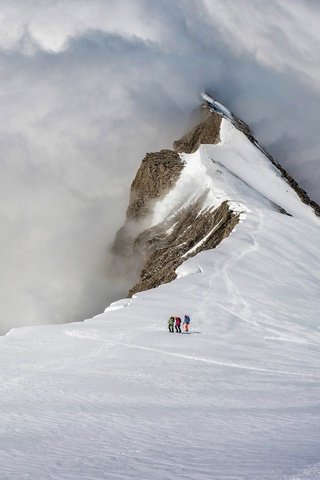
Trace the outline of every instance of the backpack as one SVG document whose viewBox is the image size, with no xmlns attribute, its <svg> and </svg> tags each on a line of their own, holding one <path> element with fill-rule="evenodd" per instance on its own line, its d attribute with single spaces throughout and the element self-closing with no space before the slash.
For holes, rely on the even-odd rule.
<svg viewBox="0 0 320 480">
<path fill-rule="evenodd" d="M 184 323 L 189 324 L 190 322 L 190 318 L 187 314 L 186 316 L 185 314 Z"/>
</svg>

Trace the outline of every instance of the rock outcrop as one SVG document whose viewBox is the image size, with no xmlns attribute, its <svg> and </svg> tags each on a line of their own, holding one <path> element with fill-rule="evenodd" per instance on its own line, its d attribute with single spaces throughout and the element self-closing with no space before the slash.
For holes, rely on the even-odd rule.
<svg viewBox="0 0 320 480">
<path fill-rule="evenodd" d="M 195 127 L 189 132 L 184 135 L 178 140 L 174 142 L 173 147 L 176 152 L 185 153 L 192 153 L 196 151 L 201 144 L 217 144 L 220 140 L 219 134 L 222 117 L 214 112 L 212 112 L 208 109 L 202 109 L 204 119 Z"/>
<path fill-rule="evenodd" d="M 239 221 L 239 213 L 232 210 L 227 200 L 214 203 L 207 202 L 209 193 L 204 184 L 203 191 L 193 198 L 167 209 L 165 216 L 157 222 L 154 216 L 156 207 L 174 188 L 185 166 L 182 153 L 193 153 L 203 144 L 217 144 L 220 140 L 220 129 L 222 117 L 226 117 L 238 130 L 242 131 L 254 146 L 263 152 L 274 166 L 278 169 L 279 173 L 297 193 L 303 202 L 312 207 L 318 216 L 320 212 L 320 207 L 308 197 L 306 193 L 268 152 L 258 143 L 248 125 L 208 96 L 204 95 L 206 101 L 203 107 L 203 120 L 193 129 L 174 142 L 173 150 L 164 150 L 154 153 L 148 153 L 142 162 L 131 187 L 130 201 L 127 211 L 125 224 L 117 233 L 112 252 L 121 259 L 121 264 L 126 266 L 126 272 L 130 274 L 134 285 L 129 292 L 129 297 L 140 291 L 156 287 L 164 283 L 172 281 L 176 276 L 176 268 L 187 259 L 204 250 L 215 248 L 222 240 L 228 236 Z M 282 208 L 277 205 L 272 206 L 282 214 L 289 214 Z"/>
<path fill-rule="evenodd" d="M 136 239 L 141 232 L 150 227 L 152 219 L 152 213 L 155 202 L 166 195 L 174 186 L 183 168 L 184 164 L 178 153 L 172 150 L 161 150 L 160 152 L 152 153 L 147 153 L 140 166 L 131 186 L 129 205 L 126 214 L 126 221 L 122 228 L 117 232 L 113 247 L 113 253 L 117 255 L 122 256 L 128 261 L 131 256 L 130 267 L 136 269 L 140 267 L 141 262 L 134 257 L 134 253 L 133 246 Z"/>
<path fill-rule="evenodd" d="M 139 280 L 129 292 L 129 297 L 137 292 L 155 287 L 171 281 L 176 278 L 176 268 L 184 261 L 202 251 L 214 248 L 225 238 L 229 235 L 239 220 L 239 216 L 230 210 L 226 201 L 217 208 L 202 209 L 206 194 L 175 215 L 162 223 L 144 231 L 136 239 L 133 246 L 133 253 L 142 260 L 142 267 Z"/>
<path fill-rule="evenodd" d="M 174 186 L 183 168 L 183 163 L 179 155 L 175 151 L 169 150 L 161 150 L 160 152 L 152 153 L 147 153 L 141 165 L 131 186 L 129 206 L 127 212 L 127 219 L 136 220 L 145 217 L 151 213 L 153 201 L 166 195 Z"/>
<path fill-rule="evenodd" d="M 221 116 L 207 110 L 202 113 L 204 118 L 197 126 L 174 143 L 174 150 L 164 150 L 154 153 L 148 153 L 142 162 L 131 187 L 130 199 L 124 226 L 117 233 L 113 247 L 113 251 L 136 277 L 136 284 L 129 290 L 129 297 L 137 292 L 155 287 L 173 280 L 176 276 L 175 272 L 178 266 L 189 257 L 196 255 L 199 251 L 213 248 L 228 236 L 239 220 L 239 215 L 231 211 L 228 203 L 224 202 L 216 208 L 203 206 L 209 192 L 204 191 L 201 195 L 186 206 L 170 213 L 160 224 L 153 225 L 153 212 L 156 202 L 165 197 L 174 187 L 184 167 L 184 163 L 179 152 L 191 153 L 197 150 L 201 143 L 218 143 L 221 120 Z"/>
</svg>

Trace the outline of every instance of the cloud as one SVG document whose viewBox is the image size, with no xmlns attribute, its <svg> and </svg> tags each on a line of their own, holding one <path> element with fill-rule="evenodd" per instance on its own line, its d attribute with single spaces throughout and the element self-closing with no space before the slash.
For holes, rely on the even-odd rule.
<svg viewBox="0 0 320 480">
<path fill-rule="evenodd" d="M 2 252 L 0 289 L 2 294 L 0 320 L 3 332 L 15 325 L 79 320 L 102 311 L 109 301 L 125 294 L 127 287 L 125 280 L 116 285 L 108 266 L 107 249 L 123 220 L 131 181 L 145 152 L 167 147 L 188 128 L 199 105 L 201 91 L 207 89 L 250 124 L 261 141 L 318 202 L 320 173 L 318 157 L 318 98 L 317 31 L 312 28 L 320 14 L 317 2 L 281 1 L 264 2 L 216 0 L 211 1 L 127 0 L 107 1 L 29 1 L 3 1 L 0 23 L 0 74 L 2 88 L 0 130 L 1 161 L 0 166 L 1 223 L 0 242 Z"/>
</svg>

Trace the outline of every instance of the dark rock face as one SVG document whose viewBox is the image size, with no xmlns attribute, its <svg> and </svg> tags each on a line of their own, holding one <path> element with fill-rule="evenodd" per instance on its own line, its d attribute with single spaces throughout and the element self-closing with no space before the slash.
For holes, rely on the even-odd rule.
<svg viewBox="0 0 320 480">
<path fill-rule="evenodd" d="M 167 195 L 175 185 L 184 167 L 184 163 L 177 152 L 194 153 L 201 144 L 214 144 L 220 141 L 219 133 L 222 117 L 204 104 L 204 118 L 197 126 L 174 143 L 174 150 L 164 150 L 154 153 L 148 153 L 142 162 L 131 187 L 130 201 L 127 211 L 125 224 L 117 233 L 112 252 L 121 259 L 121 264 L 125 264 L 126 275 L 130 274 L 132 283 L 136 282 L 129 292 L 129 297 L 140 291 L 149 289 L 171 281 L 176 277 L 175 271 L 180 264 L 201 251 L 215 248 L 222 240 L 228 236 L 239 221 L 239 214 L 231 211 L 226 201 L 216 208 L 203 208 L 208 192 L 204 191 L 201 197 L 196 198 L 185 208 L 176 207 L 176 211 L 168 215 L 161 223 L 152 226 L 152 216 L 155 203 Z M 247 124 L 232 114 L 232 121 L 239 130 L 243 132 L 252 143 L 265 154 L 299 196 L 303 202 L 312 207 L 318 216 L 320 213 L 320 207 L 308 197 L 306 193 L 268 152 L 256 140 Z M 275 205 L 281 213 L 286 214 L 284 210 Z"/>
<path fill-rule="evenodd" d="M 184 165 L 178 153 L 171 150 L 161 150 L 160 152 L 152 153 L 147 153 L 141 164 L 141 165 L 131 186 L 129 206 L 127 210 L 127 219 L 136 220 L 144 217 L 152 212 L 152 201 L 160 198 L 166 195 L 174 186 L 179 177 Z"/>
<path fill-rule="evenodd" d="M 219 115 L 206 111 L 204 115 L 204 120 L 191 131 L 173 144 L 176 151 L 166 150 L 154 153 L 148 153 L 142 162 L 131 187 L 130 201 L 124 226 L 117 233 L 114 244 L 113 251 L 127 265 L 127 269 L 135 274 L 136 283 L 129 293 L 129 297 L 140 291 L 149 289 L 171 281 L 176 277 L 175 269 L 188 258 L 193 256 L 203 250 L 212 249 L 228 236 L 239 220 L 239 216 L 230 210 L 227 202 L 223 202 L 218 208 L 203 208 L 208 192 L 204 191 L 201 197 L 195 199 L 187 207 L 174 212 L 159 224 L 151 226 L 154 203 L 165 196 L 175 185 L 184 167 L 184 164 L 177 151 L 189 153 L 196 151 L 201 143 L 218 143 L 221 120 Z"/>
<path fill-rule="evenodd" d="M 147 153 L 140 166 L 131 186 L 129 205 L 127 210 L 125 223 L 121 229 L 117 232 L 113 247 L 113 253 L 126 258 L 132 256 L 133 252 L 132 246 L 136 238 L 142 231 L 150 226 L 151 217 L 155 201 L 165 196 L 174 186 L 184 166 L 183 162 L 178 154 L 171 150 L 161 150 L 160 152 L 152 153 Z M 138 262 L 131 262 L 133 265 Z"/>
<path fill-rule="evenodd" d="M 219 134 L 220 132 L 220 128 L 222 117 L 217 114 L 206 109 L 207 110 L 203 110 L 204 120 L 189 132 L 184 135 L 178 140 L 174 142 L 173 146 L 176 152 L 193 153 L 199 148 L 200 144 L 217 144 L 220 140 Z"/>
<path fill-rule="evenodd" d="M 221 241 L 229 235 L 239 220 L 239 216 L 230 210 L 227 202 L 223 202 L 217 209 L 209 208 L 201 211 L 207 193 L 202 196 L 188 207 L 162 223 L 143 232 L 135 240 L 133 248 L 135 255 L 141 258 L 143 265 L 139 280 L 129 293 L 129 297 L 140 291 L 152 288 L 171 281 L 176 278 L 175 270 L 187 259 L 195 255 L 201 251 L 215 248 Z M 172 229 L 171 233 L 167 234 L 168 229 Z"/>
</svg>

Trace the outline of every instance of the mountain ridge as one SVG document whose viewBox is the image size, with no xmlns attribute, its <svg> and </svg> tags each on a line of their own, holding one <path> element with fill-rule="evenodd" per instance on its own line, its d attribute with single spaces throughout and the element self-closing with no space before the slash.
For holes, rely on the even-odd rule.
<svg viewBox="0 0 320 480">
<path fill-rule="evenodd" d="M 183 167 L 172 188 L 162 197 L 153 198 L 146 223 L 138 221 L 139 234 L 158 225 L 199 200 L 201 206 L 200 219 L 206 209 L 227 208 L 240 218 L 229 236 L 212 249 L 204 250 L 184 260 L 176 269 L 177 277 L 172 281 L 114 302 L 101 314 L 81 322 L 13 329 L 0 340 L 0 392 L 2 431 L 0 438 L 1 473 L 6 480 L 29 478 L 36 480 L 78 479 L 161 480 L 167 479 L 212 480 L 319 480 L 320 396 L 319 351 L 320 345 L 319 314 L 320 257 L 319 253 L 320 221 L 311 208 L 304 203 L 263 153 L 225 117 L 221 119 L 219 143 L 202 145 L 194 153 L 180 154 Z M 168 333 L 167 320 L 171 315 L 183 317 L 186 313 L 191 319 L 189 334 Z M 210 237 L 201 235 L 193 248 L 197 248 Z"/>
<path fill-rule="evenodd" d="M 233 123 L 237 129 L 244 133 L 251 143 L 259 149 L 281 173 L 288 183 L 296 192 L 302 201 L 307 205 L 311 206 L 317 215 L 320 216 L 320 205 L 311 199 L 307 193 L 280 164 L 256 139 L 250 127 L 245 122 L 232 112 L 228 110 L 221 104 L 205 93 L 202 96 L 204 101 L 203 106 L 211 111 L 219 114 Z"/>
<path fill-rule="evenodd" d="M 173 144 L 173 150 L 164 150 L 154 153 L 148 153 L 143 160 L 131 185 L 130 199 L 125 222 L 115 237 L 113 252 L 127 267 L 127 271 L 135 272 L 135 285 L 130 288 L 128 295 L 131 296 L 138 292 L 159 286 L 176 278 L 176 269 L 184 261 L 203 250 L 214 248 L 230 234 L 240 220 L 240 214 L 237 207 L 234 212 L 232 205 L 232 197 L 228 198 L 220 205 L 216 198 L 207 204 L 208 191 L 213 187 L 198 189 L 197 196 L 191 195 L 187 202 L 182 199 L 169 209 L 165 217 L 159 222 L 155 221 L 153 213 L 157 203 L 161 202 L 175 187 L 186 165 L 187 154 L 195 154 L 201 145 L 220 145 L 222 121 L 229 123 L 246 137 L 254 148 L 258 150 L 273 166 L 276 170 L 275 174 L 282 177 L 289 187 L 294 190 L 304 204 L 311 207 L 318 216 L 320 212 L 320 208 L 281 166 L 257 141 L 248 125 L 218 102 L 204 93 L 202 107 L 203 117 L 199 123 Z M 211 159 L 219 168 L 246 183 L 243 178 L 218 161 Z M 282 214 L 291 215 L 285 207 L 270 198 L 269 203 Z M 268 201 L 267 192 L 259 193 Z M 255 168 L 253 163 L 250 168 Z"/>
</svg>

